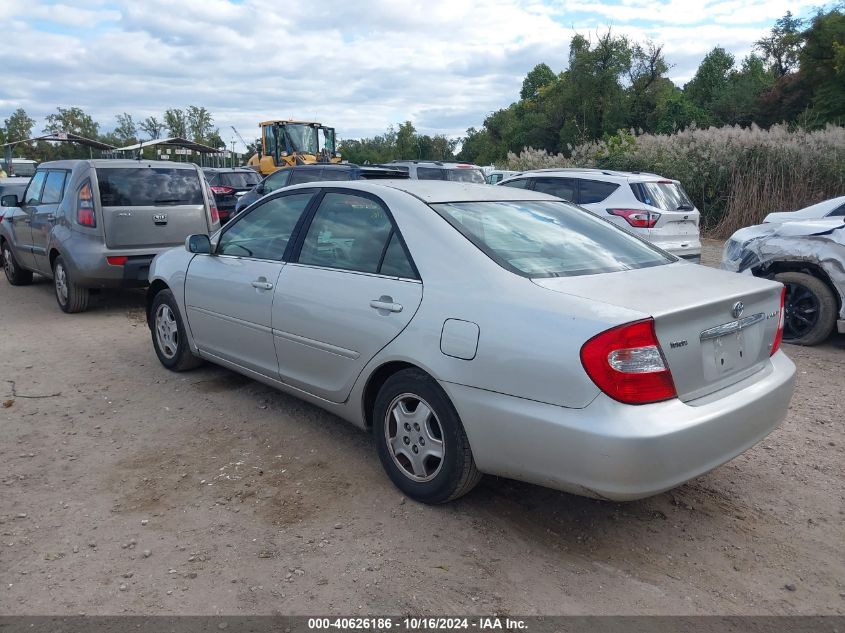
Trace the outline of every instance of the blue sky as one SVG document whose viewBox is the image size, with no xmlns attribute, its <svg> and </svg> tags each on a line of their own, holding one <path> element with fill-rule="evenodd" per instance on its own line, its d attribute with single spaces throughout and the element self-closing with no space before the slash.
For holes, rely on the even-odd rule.
<svg viewBox="0 0 845 633">
<path fill-rule="evenodd" d="M 611 3 L 588 0 L 366 0 L 355 3 L 339 0 L 281 3 L 274 0 L 1 0 L 0 23 L 4 33 L 4 80 L 0 85 L 0 120 L 20 106 L 36 119 L 39 133 L 45 116 L 57 107 L 80 106 L 95 117 L 104 131 L 113 127 L 115 114 L 128 111 L 136 120 L 190 104 L 207 106 L 226 141 L 233 137 L 232 124 L 248 139 L 257 135 L 257 122 L 271 118 L 314 118 L 335 126 L 343 139 L 382 133 L 388 125 L 410 119 L 420 131 L 458 136 L 471 126 L 479 126 L 487 114 L 516 100 L 524 75 L 538 62 L 548 63 L 556 72 L 565 68 L 570 38 L 576 33 L 595 34 L 609 28 L 636 41 L 650 40 L 663 44 L 672 79 L 681 85 L 690 78 L 702 57 L 717 44 L 734 53 L 738 62 L 787 9 L 803 17 L 811 16 L 820 2 L 801 0 L 617 0 Z"/>
</svg>

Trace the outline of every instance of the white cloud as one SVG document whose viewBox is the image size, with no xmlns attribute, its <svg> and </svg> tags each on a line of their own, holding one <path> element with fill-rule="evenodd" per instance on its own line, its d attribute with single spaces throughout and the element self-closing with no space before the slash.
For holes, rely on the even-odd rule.
<svg viewBox="0 0 845 633">
<path fill-rule="evenodd" d="M 329 0 L 318 3 L 279 3 L 274 0 L 244 0 L 240 5 L 223 0 L 159 0 L 131 1 L 79 0 L 73 4 L 3 0 L 0 6 L 2 23 L 15 25 L 4 36 L 4 80 L 0 86 L 0 119 L 17 106 L 41 118 L 58 106 L 80 105 L 109 130 L 117 113 L 127 111 L 138 119 L 192 103 L 210 108 L 225 140 L 231 136 L 229 126 L 234 124 L 247 139 L 256 136 L 258 121 L 276 117 L 319 118 L 347 138 L 380 133 L 390 124 L 411 118 L 420 130 L 456 135 L 517 98 L 522 78 L 536 63 L 545 62 L 557 71 L 564 67 L 572 34 L 611 28 L 634 39 L 662 41 L 676 81 L 688 79 L 703 55 L 717 43 L 742 57 L 770 23 L 788 8 L 798 11 L 808 0 L 705 0 L 696 4 L 674 0 L 624 0 L 616 6 L 577 0 L 558 0 L 541 3 L 534 0 L 373 0 L 357 3 Z"/>
</svg>

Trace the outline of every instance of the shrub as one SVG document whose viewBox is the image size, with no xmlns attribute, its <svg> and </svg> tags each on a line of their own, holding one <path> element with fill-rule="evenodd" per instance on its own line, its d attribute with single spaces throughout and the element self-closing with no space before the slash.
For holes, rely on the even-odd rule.
<svg viewBox="0 0 845 633">
<path fill-rule="evenodd" d="M 702 231 L 714 237 L 727 237 L 739 228 L 761 222 L 766 214 L 773 211 L 794 210 L 831 197 L 845 195 L 845 127 L 829 125 L 819 130 L 792 129 L 784 125 L 776 125 L 766 130 L 753 125 L 749 128 L 729 127 L 702 129 L 692 128 L 669 135 L 640 134 L 622 130 L 610 137 L 570 148 L 571 156 L 555 155 L 527 148 L 518 155 L 508 154 L 509 169 L 523 170 L 553 167 L 591 167 L 629 171 L 650 171 L 680 181 L 702 214 Z"/>
</svg>

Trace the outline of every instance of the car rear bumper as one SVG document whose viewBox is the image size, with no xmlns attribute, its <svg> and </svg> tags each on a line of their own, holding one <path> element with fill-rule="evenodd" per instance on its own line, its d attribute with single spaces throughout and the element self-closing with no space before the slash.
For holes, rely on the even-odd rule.
<svg viewBox="0 0 845 633">
<path fill-rule="evenodd" d="M 677 399 L 643 406 L 622 405 L 602 394 L 584 409 L 569 409 L 459 385 L 442 383 L 461 416 L 477 465 L 482 472 L 512 478 L 591 497 L 621 501 L 647 497 L 672 488 L 709 471 L 741 454 L 775 429 L 785 417 L 794 387 L 795 365 L 780 351 L 760 372 L 716 394 L 686 404 Z"/>
<path fill-rule="evenodd" d="M 150 265 L 155 255 L 173 247 L 158 248 L 107 250 L 102 245 L 80 241 L 74 243 L 73 248 L 62 249 L 62 254 L 66 261 L 72 280 L 83 287 L 92 288 L 131 288 L 147 286 Z M 108 262 L 108 257 L 127 257 L 125 264 L 113 265 Z"/>
</svg>

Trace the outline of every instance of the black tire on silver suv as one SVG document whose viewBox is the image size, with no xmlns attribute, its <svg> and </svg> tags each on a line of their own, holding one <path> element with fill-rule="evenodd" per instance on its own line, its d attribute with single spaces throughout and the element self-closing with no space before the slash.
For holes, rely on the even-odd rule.
<svg viewBox="0 0 845 633">
<path fill-rule="evenodd" d="M 788 343 L 807 346 L 816 345 L 826 340 L 835 327 L 838 310 L 836 299 L 832 291 L 825 282 L 809 274 L 801 272 L 783 272 L 775 275 L 774 279 L 786 285 L 784 329 L 783 341 Z"/>
<path fill-rule="evenodd" d="M 20 267 L 14 256 L 11 247 L 7 241 L 2 240 L 2 256 L 4 271 L 8 281 L 12 285 L 17 286 L 31 284 L 33 277 L 33 273 Z"/>
<path fill-rule="evenodd" d="M 175 298 L 170 290 L 162 290 L 154 296 L 149 316 L 149 322 L 154 348 L 159 359 L 163 366 L 173 371 L 179 372 L 193 369 L 201 365 L 203 361 L 191 352 L 185 333 L 185 328 Z"/>
<path fill-rule="evenodd" d="M 89 301 L 90 293 L 88 289 L 79 285 L 74 281 L 70 272 L 62 256 L 58 256 L 53 263 L 53 274 L 55 294 L 59 307 L 66 313 L 76 313 L 83 312 L 87 309 Z"/>
<path fill-rule="evenodd" d="M 443 389 L 426 373 L 417 369 L 405 369 L 391 376 L 380 389 L 373 409 L 374 433 L 378 454 L 384 468 L 395 485 L 409 497 L 423 503 L 436 504 L 447 502 L 467 494 L 480 480 L 482 475 L 476 467 L 467 437 L 457 412 Z"/>
</svg>

